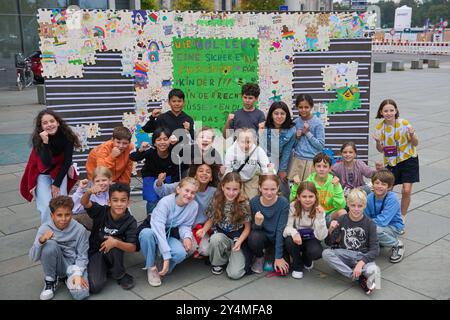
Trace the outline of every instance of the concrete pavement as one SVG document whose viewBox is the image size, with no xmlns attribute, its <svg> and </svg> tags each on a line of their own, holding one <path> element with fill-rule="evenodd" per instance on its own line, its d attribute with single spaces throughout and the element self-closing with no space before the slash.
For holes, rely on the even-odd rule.
<svg viewBox="0 0 450 320">
<path fill-rule="evenodd" d="M 450 189 L 450 150 L 447 145 L 450 140 L 450 109 L 448 105 L 450 98 L 450 63 L 441 63 L 441 69 L 408 70 L 401 72 L 390 72 L 372 75 L 371 92 L 371 133 L 376 122 L 374 117 L 380 102 L 387 97 L 392 98 L 397 102 L 401 116 L 409 120 L 416 129 L 419 139 L 419 150 L 421 182 L 414 185 L 411 207 L 407 219 L 406 233 L 403 237 L 407 255 L 401 263 L 391 264 L 388 260 L 389 252 L 385 249 L 377 260 L 382 272 L 381 290 L 377 290 L 368 298 L 357 285 L 348 281 L 326 266 L 321 260 L 316 262 L 314 271 L 305 273 L 303 280 L 296 280 L 290 277 L 278 277 L 266 278 L 265 274 L 248 276 L 238 281 L 229 280 L 225 275 L 218 276 L 211 274 L 209 267 L 201 261 L 190 259 L 178 266 L 173 273 L 163 279 L 163 286 L 156 288 L 150 287 L 146 278 L 146 272 L 142 270 L 143 259 L 139 253 L 126 255 L 126 263 L 137 284 L 131 291 L 123 291 L 112 279 L 100 294 L 92 296 L 88 299 L 243 299 L 263 300 L 284 299 L 349 299 L 353 300 L 374 299 L 450 299 Z M 39 263 L 31 263 L 27 255 L 38 227 L 39 219 L 34 203 L 28 203 L 19 195 L 18 188 L 24 163 L 0 166 L 0 299 L 38 299 L 43 283 L 42 269 Z M 6 144 L 9 138 L 6 134 L 22 134 L 27 136 L 31 133 L 33 117 L 44 107 L 37 104 L 36 92 L 31 89 L 22 93 L 0 92 L 0 141 Z M 140 222 L 145 217 L 145 202 L 138 197 L 133 197 L 132 212 Z M 371 163 L 382 158 L 371 142 L 369 156 Z M 67 288 L 60 288 L 54 299 L 70 299 Z M 17 148 L 27 148 L 22 144 Z"/>
</svg>

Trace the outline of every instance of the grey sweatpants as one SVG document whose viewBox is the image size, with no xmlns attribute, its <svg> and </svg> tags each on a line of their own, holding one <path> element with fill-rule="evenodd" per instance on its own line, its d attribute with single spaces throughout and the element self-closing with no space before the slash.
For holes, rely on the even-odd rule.
<svg viewBox="0 0 450 320">
<path fill-rule="evenodd" d="M 322 253 L 322 258 L 329 266 L 337 271 L 346 277 L 352 279 L 353 269 L 360 260 L 362 259 L 363 255 L 361 252 L 343 249 L 325 249 Z M 362 269 L 362 273 L 368 278 L 372 275 L 377 272 L 378 268 L 374 262 L 369 262 L 364 265 Z"/>
<path fill-rule="evenodd" d="M 209 246 L 209 255 L 210 261 L 212 266 L 222 266 L 228 263 L 226 270 L 227 274 L 229 278 L 237 280 L 244 276 L 245 272 L 245 257 L 242 251 L 243 250 L 235 251 L 232 250 L 234 243 L 232 239 L 228 238 L 225 234 L 221 233 L 216 233 L 211 236 Z"/>
<path fill-rule="evenodd" d="M 89 295 L 89 288 L 74 287 L 71 283 L 74 273 L 73 266 L 65 258 L 60 247 L 55 240 L 48 239 L 42 248 L 40 260 L 41 262 L 46 280 L 50 280 L 53 281 L 57 280 L 57 277 L 62 278 L 67 276 L 66 284 L 73 298 L 77 300 L 81 300 L 87 298 Z M 88 283 L 87 274 L 87 270 L 85 269 L 83 275 L 84 280 Z"/>
</svg>

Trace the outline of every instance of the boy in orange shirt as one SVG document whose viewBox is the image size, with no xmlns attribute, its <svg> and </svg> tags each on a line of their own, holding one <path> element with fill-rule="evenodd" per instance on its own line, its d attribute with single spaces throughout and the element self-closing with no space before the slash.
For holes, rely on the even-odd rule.
<svg viewBox="0 0 450 320">
<path fill-rule="evenodd" d="M 130 131 L 125 127 L 115 127 L 111 139 L 92 149 L 88 157 L 86 164 L 86 168 L 88 179 L 92 181 L 92 176 L 95 169 L 100 166 L 106 167 L 113 173 L 112 182 L 121 182 L 126 184 L 130 184 L 131 173 L 132 169 L 132 161 L 130 161 L 129 156 L 130 152 L 134 151 L 134 146 L 130 143 L 132 135 Z"/>
</svg>

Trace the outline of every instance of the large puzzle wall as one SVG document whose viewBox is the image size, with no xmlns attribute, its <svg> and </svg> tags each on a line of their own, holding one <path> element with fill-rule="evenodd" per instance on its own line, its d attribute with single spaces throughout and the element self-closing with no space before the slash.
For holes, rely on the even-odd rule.
<svg viewBox="0 0 450 320">
<path fill-rule="evenodd" d="M 316 101 L 316 114 L 326 124 L 326 146 L 329 153 L 336 152 L 343 141 L 354 140 L 359 148 L 360 159 L 367 160 L 370 85 L 371 43 L 365 36 L 369 16 L 364 13 L 225 13 L 146 11 L 110 11 L 84 10 L 74 11 L 41 9 L 38 14 L 39 30 L 48 106 L 61 114 L 77 132 L 84 145 L 73 157 L 82 173 L 89 149 L 109 138 L 113 127 L 123 124 L 133 132 L 133 143 L 138 144 L 150 137 L 139 129 L 145 122 L 152 108 L 161 107 L 167 110 L 167 94 L 173 88 L 181 88 L 186 94 L 185 110 L 197 123 L 222 128 L 229 113 L 241 107 L 240 89 L 244 82 L 258 82 L 261 88 L 259 107 L 266 112 L 273 101 L 283 100 L 291 106 L 299 93 L 310 93 Z"/>
</svg>

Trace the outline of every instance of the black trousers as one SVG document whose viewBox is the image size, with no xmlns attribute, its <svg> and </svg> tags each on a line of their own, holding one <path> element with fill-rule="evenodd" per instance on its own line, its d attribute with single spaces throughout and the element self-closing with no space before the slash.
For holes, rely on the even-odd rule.
<svg viewBox="0 0 450 320">
<path fill-rule="evenodd" d="M 290 235 L 285 240 L 285 247 L 291 257 L 292 257 L 293 261 L 292 269 L 295 271 L 303 271 L 305 265 L 311 266 L 312 262 L 321 258 L 323 249 L 319 240 L 315 239 L 303 240 L 301 245 L 296 244 Z"/>
<path fill-rule="evenodd" d="M 263 230 L 252 230 L 248 237 L 248 238 L 247 242 L 250 249 L 255 257 L 259 258 L 264 256 L 264 249 L 274 245 L 274 244 L 266 235 Z"/>
<path fill-rule="evenodd" d="M 94 253 L 89 257 L 88 270 L 89 287 L 91 293 L 97 293 L 101 291 L 105 285 L 107 281 L 108 272 L 111 276 L 115 280 L 121 279 L 125 274 L 125 269 L 123 261 L 124 253 L 121 249 L 114 248 L 107 253 L 99 252 Z"/>
</svg>

